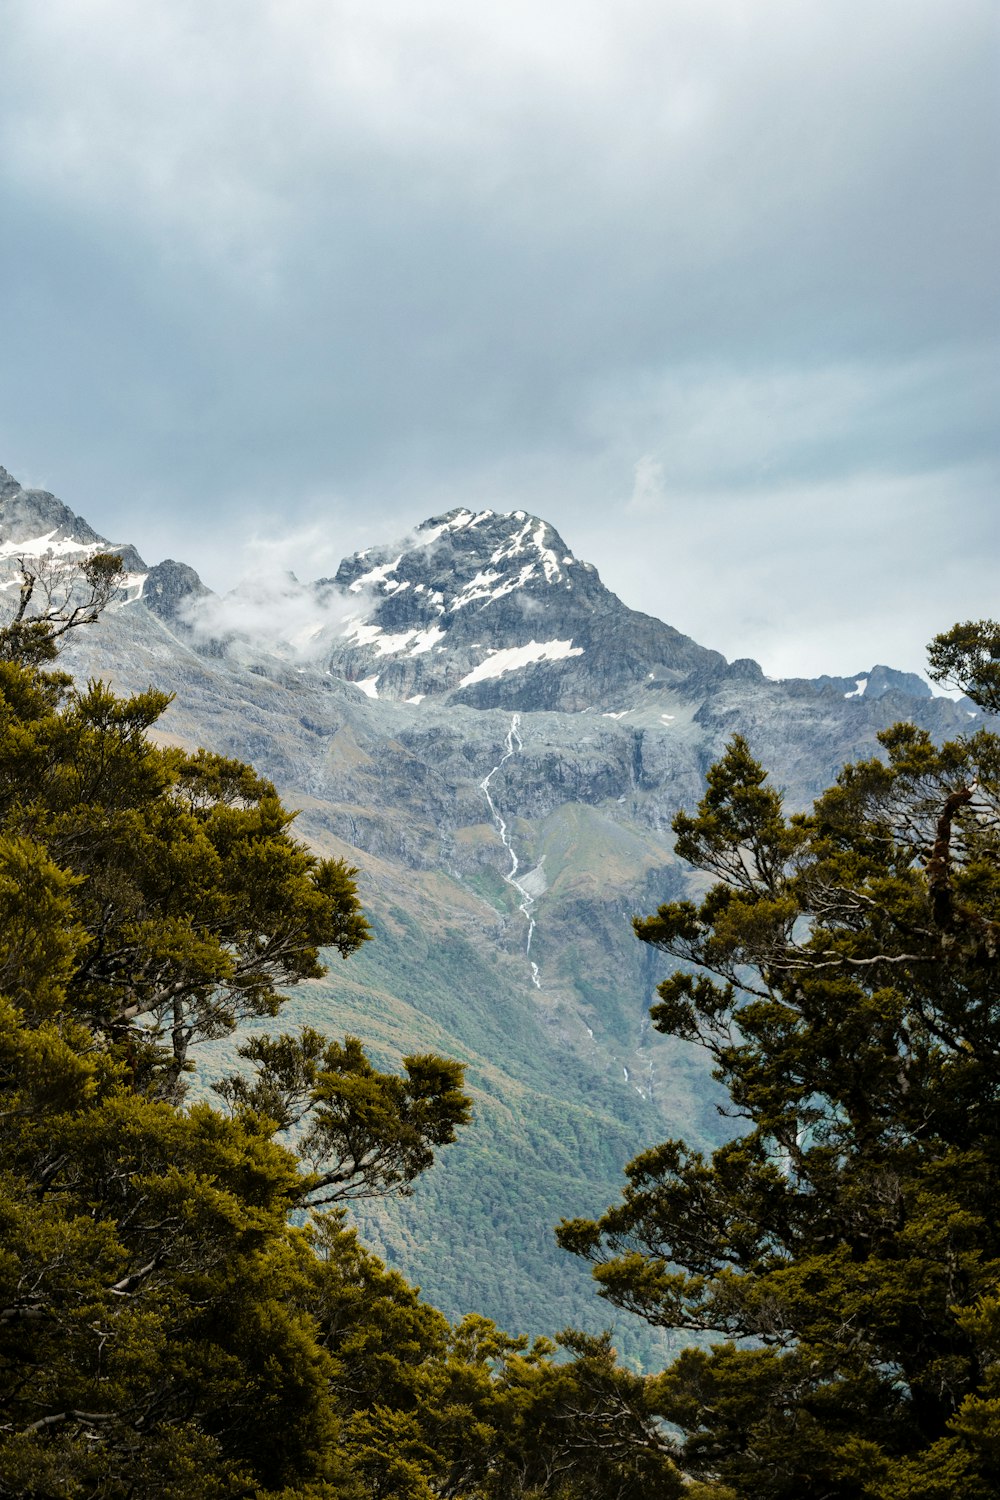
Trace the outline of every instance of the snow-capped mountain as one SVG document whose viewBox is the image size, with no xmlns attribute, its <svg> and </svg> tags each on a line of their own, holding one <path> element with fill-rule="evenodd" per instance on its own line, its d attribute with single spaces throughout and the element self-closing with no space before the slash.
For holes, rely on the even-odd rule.
<svg viewBox="0 0 1000 1500">
<path fill-rule="evenodd" d="M 149 571 L 134 547 L 128 544 L 114 546 L 96 532 L 85 519 L 75 514 L 49 491 L 24 488 L 0 465 L 0 590 L 8 590 L 16 585 L 19 575 L 19 559 L 24 558 L 58 569 L 70 569 L 95 553 L 112 550 L 121 555 L 126 571 L 121 598 L 138 599 Z"/>
<path fill-rule="evenodd" d="M 520 510 L 509 513 L 459 508 L 425 521 L 404 541 L 367 548 L 342 562 L 335 576 L 303 584 L 293 577 L 251 580 L 220 600 L 191 567 L 172 558 L 149 567 L 131 544 L 111 543 L 48 491 L 24 488 L 0 466 L 0 587 L 12 588 L 20 556 L 68 566 L 99 550 L 121 552 L 128 572 L 121 602 L 139 602 L 196 649 L 246 662 L 263 659 L 306 661 L 372 698 L 415 705 L 443 700 L 484 709 L 591 711 L 642 717 L 680 690 L 687 699 L 765 683 L 758 664 L 744 659 L 731 663 L 655 618 L 631 609 L 603 585 L 593 564 L 577 559 L 549 522 Z M 893 698 L 931 699 L 929 685 L 916 675 L 877 665 L 850 678 L 828 676 L 784 685 L 795 692 L 805 687 L 846 700 Z"/>
<path fill-rule="evenodd" d="M 406 545 L 368 549 L 344 561 L 333 580 L 321 581 L 317 588 L 336 588 L 358 597 L 359 609 L 328 659 L 331 671 L 362 684 L 371 696 L 412 702 L 440 695 L 471 706 L 574 710 L 624 701 L 652 681 L 665 687 L 724 666 L 724 659 L 657 620 L 629 609 L 603 585 L 593 564 L 577 560 L 558 533 L 545 521 L 519 510 L 509 514 L 459 509 L 423 522 Z"/>
</svg>

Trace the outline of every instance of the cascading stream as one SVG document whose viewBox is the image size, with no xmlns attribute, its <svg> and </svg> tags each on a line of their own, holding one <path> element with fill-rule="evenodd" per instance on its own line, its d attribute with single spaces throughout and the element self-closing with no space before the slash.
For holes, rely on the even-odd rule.
<svg viewBox="0 0 1000 1500">
<path fill-rule="evenodd" d="M 511 860 L 510 870 L 504 874 L 504 880 L 517 891 L 520 898 L 519 907 L 527 922 L 526 956 L 530 963 L 532 981 L 536 988 L 541 989 L 538 965 L 530 959 L 531 944 L 535 923 L 532 914 L 534 899 L 517 878 L 519 862 L 509 834 L 507 824 L 497 808 L 490 791 L 490 782 L 510 758 L 523 750 L 523 742 L 519 729 L 521 715 L 514 713 L 504 743 L 504 752 L 498 762 L 480 784 L 502 844 Z"/>
</svg>

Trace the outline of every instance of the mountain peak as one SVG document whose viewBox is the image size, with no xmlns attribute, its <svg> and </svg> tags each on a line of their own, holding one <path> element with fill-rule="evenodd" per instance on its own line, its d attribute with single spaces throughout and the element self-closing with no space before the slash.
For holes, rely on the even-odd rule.
<svg viewBox="0 0 1000 1500">
<path fill-rule="evenodd" d="M 0 503 L 22 490 L 22 485 L 0 464 Z"/>
<path fill-rule="evenodd" d="M 90 526 L 48 491 L 24 488 L 5 468 L 0 468 L 0 544 L 7 555 L 21 548 L 30 553 L 47 551 L 55 554 L 89 551 L 105 541 Z"/>
<path fill-rule="evenodd" d="M 423 522 L 416 533 L 423 545 L 430 545 L 446 534 L 464 550 L 481 554 L 488 551 L 488 564 L 502 571 L 503 564 L 516 562 L 527 577 L 533 576 L 536 565 L 541 571 L 539 577 L 548 583 L 565 582 L 564 569 L 576 565 L 595 571 L 590 564 L 579 564 L 559 534 L 549 523 L 522 510 L 501 514 L 488 509 L 475 513 L 463 508 L 458 508 L 441 516 Z"/>
<path fill-rule="evenodd" d="M 367 549 L 342 562 L 334 580 L 320 581 L 319 590 L 332 585 L 358 597 L 358 612 L 330 657 L 330 669 L 360 684 L 369 695 L 414 701 L 443 695 L 476 707 L 581 708 L 620 697 L 622 690 L 655 680 L 662 685 L 723 663 L 718 653 L 705 650 L 670 627 L 631 610 L 603 585 L 593 565 L 577 560 L 550 522 L 521 510 L 508 513 L 460 507 L 422 522 L 409 537 L 393 545 Z"/>
<path fill-rule="evenodd" d="M 341 563 L 335 582 L 354 593 L 387 597 L 397 595 L 410 586 L 419 592 L 421 583 L 433 593 L 440 593 L 439 614 L 473 606 L 480 610 L 516 591 L 554 585 L 571 586 L 570 568 L 584 569 L 596 578 L 596 571 L 588 564 L 579 564 L 555 529 L 542 519 L 521 511 L 506 513 L 484 510 L 477 512 L 461 507 L 422 522 L 409 537 L 394 545 L 366 549 Z"/>
<path fill-rule="evenodd" d="M 96 552 L 112 549 L 121 554 L 125 568 L 131 575 L 145 574 L 145 565 L 133 547 L 111 544 L 53 494 L 45 490 L 24 488 L 5 468 L 0 467 L 0 560 L 9 560 L 22 555 L 34 558 L 50 558 L 61 563 L 78 561 Z"/>
</svg>

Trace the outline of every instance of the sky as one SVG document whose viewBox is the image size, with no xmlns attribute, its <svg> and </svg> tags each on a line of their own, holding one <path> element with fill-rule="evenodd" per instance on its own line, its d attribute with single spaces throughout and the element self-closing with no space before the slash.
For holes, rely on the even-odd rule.
<svg viewBox="0 0 1000 1500">
<path fill-rule="evenodd" d="M 927 639 L 956 620 L 998 614 L 1000 345 L 1000 5 L 986 0 L 250 0 L 0 0 L 0 462 L 25 484 L 51 489 L 109 538 L 191 563 L 217 591 L 264 567 L 320 577 L 342 557 L 458 505 L 541 514 L 623 599 L 733 657 L 754 656 L 771 675 L 853 674 L 879 661 L 918 671 Z"/>
</svg>

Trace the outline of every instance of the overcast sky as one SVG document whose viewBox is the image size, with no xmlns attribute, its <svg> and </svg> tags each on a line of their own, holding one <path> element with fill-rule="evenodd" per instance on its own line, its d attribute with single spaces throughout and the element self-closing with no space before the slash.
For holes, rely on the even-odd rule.
<svg viewBox="0 0 1000 1500">
<path fill-rule="evenodd" d="M 919 669 L 927 638 L 956 619 L 1000 612 L 998 269 L 1000 265 L 1000 6 L 993 0 L 301 0 L 0 0 L 0 462 L 25 483 L 50 488 L 112 539 L 133 541 L 150 561 L 179 556 L 219 590 L 266 556 L 307 578 L 329 571 L 340 557 L 456 505 L 536 511 L 628 601 L 732 656 L 753 655 L 773 674 L 859 671 L 877 660 Z"/>
</svg>

